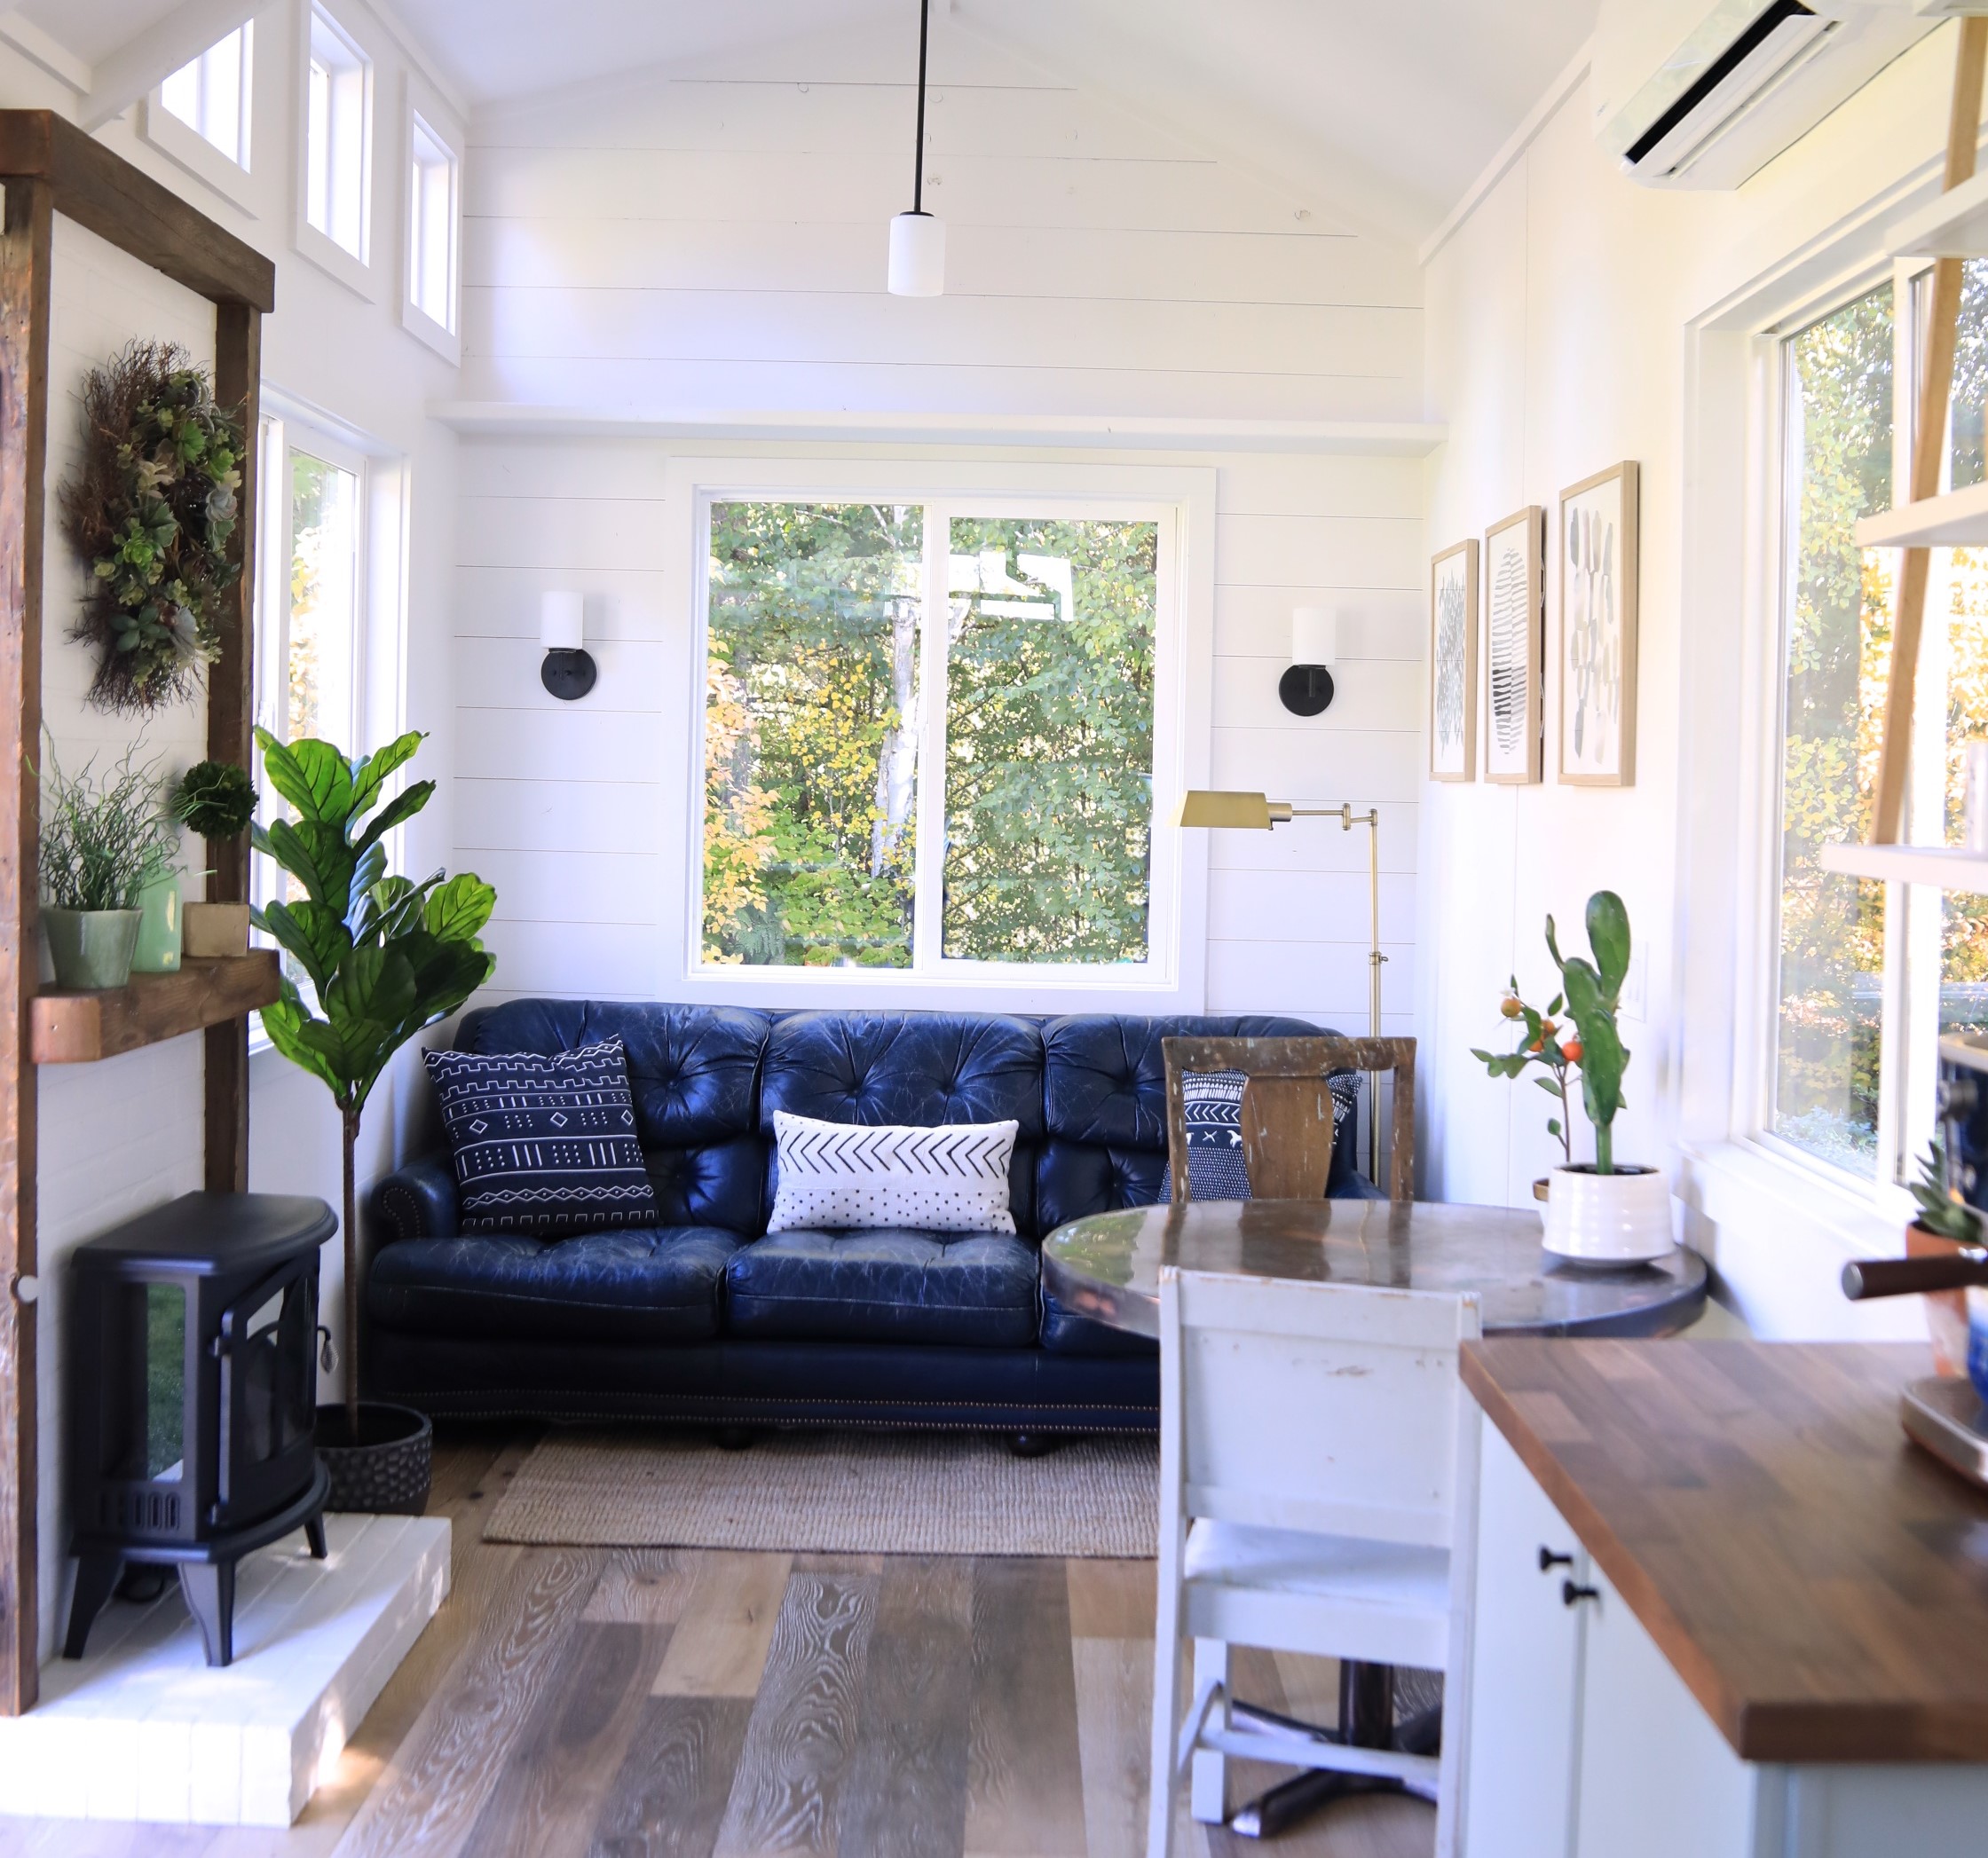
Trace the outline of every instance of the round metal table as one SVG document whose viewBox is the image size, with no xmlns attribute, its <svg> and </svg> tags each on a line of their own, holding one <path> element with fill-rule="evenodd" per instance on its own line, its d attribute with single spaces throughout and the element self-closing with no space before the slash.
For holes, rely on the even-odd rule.
<svg viewBox="0 0 1988 1858">
<path fill-rule="evenodd" d="M 1605 1268 L 1572 1264 L 1544 1252 L 1537 1210 L 1448 1203 L 1335 1200 L 1214 1201 L 1156 1206 L 1084 1217 L 1056 1230 L 1042 1246 L 1045 1291 L 1062 1308 L 1123 1330 L 1156 1337 L 1158 1277 L 1163 1265 L 1275 1279 L 1478 1293 L 1486 1334 L 1598 1337 L 1653 1337 L 1673 1334 L 1696 1320 L 1707 1302 L 1708 1272 L 1700 1255 L 1682 1247 L 1652 1264 Z"/>
<path fill-rule="evenodd" d="M 1571 1264 L 1544 1252 L 1538 1211 L 1448 1203 L 1339 1201 L 1193 1201 L 1093 1216 L 1058 1228 L 1041 1247 L 1044 1290 L 1064 1308 L 1117 1329 L 1157 1336 L 1159 1271 L 1165 1265 L 1272 1279 L 1478 1293 L 1487 1334 L 1653 1338 L 1675 1333 L 1695 1320 L 1707 1303 L 1708 1270 L 1700 1255 L 1682 1248 L 1652 1264 L 1604 1268 Z M 1338 1727 L 1326 1730 L 1233 1698 L 1232 1720 L 1330 1742 L 1433 1754 L 1440 1745 L 1440 1680 L 1349 1659 L 1341 1665 Z M 1400 1782 L 1319 1768 L 1279 1784 L 1242 1807 L 1229 1823 L 1239 1831 L 1266 1838 L 1347 1794 L 1401 1789 Z"/>
</svg>

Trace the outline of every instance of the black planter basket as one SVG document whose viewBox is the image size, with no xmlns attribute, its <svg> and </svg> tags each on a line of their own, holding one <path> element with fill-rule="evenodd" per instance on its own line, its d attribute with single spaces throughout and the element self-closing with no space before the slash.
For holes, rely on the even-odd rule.
<svg viewBox="0 0 1988 1858">
<path fill-rule="evenodd" d="M 320 1405 L 317 1412 L 318 1450 L 332 1482 L 326 1511 L 417 1516 L 424 1513 L 431 1483 L 433 1430 L 429 1416 L 410 1408 L 385 1402 L 360 1402 L 359 1439 L 352 1443 L 344 1405 Z"/>
</svg>

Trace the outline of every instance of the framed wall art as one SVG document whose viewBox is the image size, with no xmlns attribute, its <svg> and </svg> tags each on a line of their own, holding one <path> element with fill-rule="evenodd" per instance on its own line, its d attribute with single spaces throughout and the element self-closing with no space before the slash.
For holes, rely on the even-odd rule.
<svg viewBox="0 0 1988 1858">
<path fill-rule="evenodd" d="M 1482 570 L 1485 590 L 1487 679 L 1485 780 L 1509 784 L 1534 784 L 1542 779 L 1543 515 L 1542 506 L 1528 506 L 1487 531 Z"/>
<path fill-rule="evenodd" d="M 1633 783 L 1637 689 L 1638 466 L 1628 461 L 1562 492 L 1558 539 L 1559 634 L 1558 666 L 1559 780 L 1575 785 L 1626 786 Z"/>
<path fill-rule="evenodd" d="M 1478 698 L 1477 681 L 1479 543 L 1472 537 L 1433 556 L 1431 573 L 1431 646 L 1430 776 L 1437 781 L 1467 782 L 1475 779 Z"/>
</svg>

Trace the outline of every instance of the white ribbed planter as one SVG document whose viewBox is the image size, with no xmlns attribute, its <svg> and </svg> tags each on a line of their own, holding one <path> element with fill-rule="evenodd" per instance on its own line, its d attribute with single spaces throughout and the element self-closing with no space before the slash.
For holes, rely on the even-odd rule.
<svg viewBox="0 0 1988 1858">
<path fill-rule="evenodd" d="M 1618 1168 L 1607 1177 L 1595 1173 L 1590 1164 L 1553 1169 L 1544 1214 L 1544 1247 L 1550 1252 L 1572 1260 L 1599 1264 L 1621 1264 L 1647 1262 L 1667 1255 L 1674 1247 L 1670 1194 L 1665 1176 L 1654 1168 Z"/>
</svg>

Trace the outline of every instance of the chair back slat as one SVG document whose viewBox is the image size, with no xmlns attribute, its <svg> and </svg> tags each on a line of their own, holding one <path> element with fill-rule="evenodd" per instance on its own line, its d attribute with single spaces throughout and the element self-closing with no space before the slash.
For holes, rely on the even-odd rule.
<svg viewBox="0 0 1988 1858">
<path fill-rule="evenodd" d="M 1180 1516 L 1448 1548 L 1455 1534 L 1459 1478 L 1459 1348 L 1481 1332 L 1475 1296 L 1169 1271 L 1161 1279 L 1164 1479 L 1177 1492 Z"/>
<path fill-rule="evenodd" d="M 1351 1039 L 1323 1035 L 1314 1037 L 1172 1036 L 1162 1041 L 1166 1074 L 1169 1154 L 1176 1198 L 1190 1199 L 1182 1077 L 1188 1073 L 1240 1072 L 1249 1079 L 1242 1102 L 1242 1143 L 1252 1195 L 1266 1199 L 1319 1199 L 1326 1193 L 1334 1144 L 1333 1103 L 1325 1081 L 1332 1075 L 1361 1072 L 1370 1075 L 1367 1114 L 1378 1116 L 1377 1083 L 1380 1074 L 1392 1074 L 1392 1103 L 1384 1186 L 1391 1200 L 1413 1199 L 1415 1039 L 1408 1037 Z"/>
</svg>

